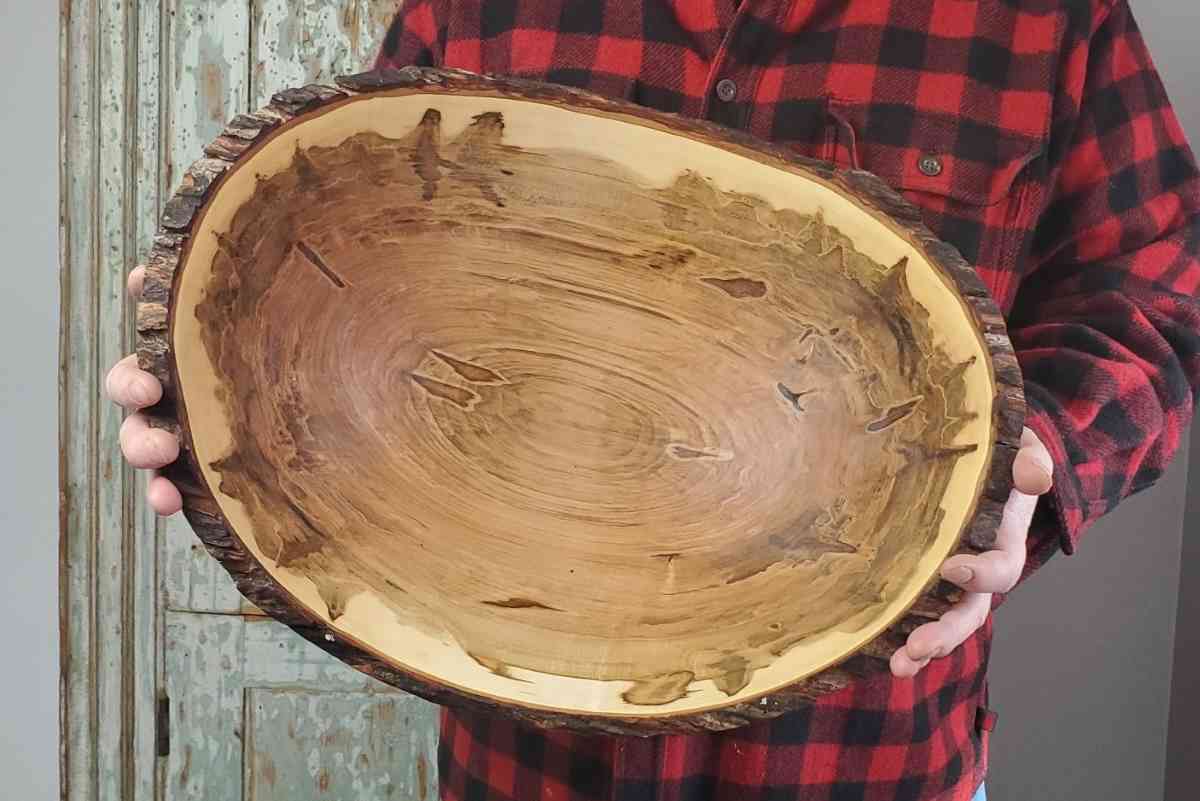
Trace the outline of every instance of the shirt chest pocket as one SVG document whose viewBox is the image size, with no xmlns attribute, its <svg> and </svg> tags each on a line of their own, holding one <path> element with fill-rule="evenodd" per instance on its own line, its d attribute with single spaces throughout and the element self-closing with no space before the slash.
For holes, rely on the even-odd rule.
<svg viewBox="0 0 1200 801">
<path fill-rule="evenodd" d="M 877 175 L 921 210 L 924 221 L 937 237 L 955 246 L 978 272 L 1005 312 L 1012 302 L 1046 188 L 1044 161 L 1045 137 L 1030 136 L 965 119 L 921 115 L 906 107 L 829 102 L 823 157 L 843 168 L 867 170 Z"/>
</svg>

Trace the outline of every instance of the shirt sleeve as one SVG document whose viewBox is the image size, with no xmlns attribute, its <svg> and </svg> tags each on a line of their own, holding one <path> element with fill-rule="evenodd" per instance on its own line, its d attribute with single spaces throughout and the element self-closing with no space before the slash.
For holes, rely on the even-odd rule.
<svg viewBox="0 0 1200 801">
<path fill-rule="evenodd" d="M 1054 188 L 1033 235 L 1030 263 L 1009 319 L 1010 334 L 1025 376 L 1029 408 L 1027 423 L 1047 446 L 1055 461 L 1054 490 L 1043 502 L 1030 537 L 1030 571 L 1060 548 L 1071 554 L 1087 529 L 1123 499 L 1154 484 L 1180 448 L 1200 382 L 1200 186 L 1195 160 L 1125 0 L 1109 1 L 1064 56 L 1066 68 L 1052 130 L 1049 156 Z"/>
<path fill-rule="evenodd" d="M 444 29 L 437 3 L 432 0 L 400 0 L 396 13 L 389 27 L 374 65 L 375 69 L 398 68 L 409 66 L 433 67 L 442 66 L 442 54 L 444 50 Z"/>
</svg>

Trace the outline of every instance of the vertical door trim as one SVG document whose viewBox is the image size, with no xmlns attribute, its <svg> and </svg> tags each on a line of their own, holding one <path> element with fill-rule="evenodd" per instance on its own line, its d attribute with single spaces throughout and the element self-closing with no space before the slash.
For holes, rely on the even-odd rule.
<svg viewBox="0 0 1200 801">
<path fill-rule="evenodd" d="M 160 681 L 156 521 L 144 509 L 144 485 L 120 459 L 118 440 L 122 413 L 102 397 L 104 372 L 133 346 L 132 305 L 125 296 L 124 282 L 152 232 L 161 197 L 159 112 L 160 0 L 60 0 L 60 182 L 61 188 L 60 495 L 61 797 L 67 801 L 154 801 L 156 696 Z"/>
</svg>

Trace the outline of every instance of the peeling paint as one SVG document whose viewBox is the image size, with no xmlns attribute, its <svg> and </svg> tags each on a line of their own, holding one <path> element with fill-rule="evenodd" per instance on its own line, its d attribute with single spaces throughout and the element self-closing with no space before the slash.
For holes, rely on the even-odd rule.
<svg viewBox="0 0 1200 801">
<path fill-rule="evenodd" d="M 263 105 L 276 90 L 317 81 L 328 81 L 336 75 L 361 71 L 370 66 L 382 41 L 396 6 L 395 0 L 254 0 L 257 50 L 255 72 L 251 96 L 255 105 Z"/>
<path fill-rule="evenodd" d="M 240 617 L 173 612 L 168 614 L 166 672 L 170 697 L 178 704 L 179 714 L 172 716 L 173 740 L 167 775 L 177 778 L 168 796 L 172 801 L 243 797 L 244 801 L 307 801 L 314 799 L 436 798 L 437 707 L 395 691 L 337 661 L 270 619 L 251 625 Z M 195 648 L 202 636 L 207 645 Z"/>
<path fill-rule="evenodd" d="M 168 124 L 165 128 L 169 168 L 168 190 L 174 191 L 176 178 L 181 178 L 189 165 L 202 155 L 202 147 L 218 135 L 227 121 L 240 112 L 248 111 L 249 20 L 250 12 L 248 0 L 173 0 L 168 46 L 171 57 L 166 96 Z"/>
</svg>

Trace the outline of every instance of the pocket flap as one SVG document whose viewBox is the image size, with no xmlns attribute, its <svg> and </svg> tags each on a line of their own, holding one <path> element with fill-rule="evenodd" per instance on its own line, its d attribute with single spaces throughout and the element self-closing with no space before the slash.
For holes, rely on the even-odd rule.
<svg viewBox="0 0 1200 801">
<path fill-rule="evenodd" d="M 868 118 L 870 106 L 835 102 L 829 104 L 829 112 L 844 130 L 849 130 L 853 138 L 850 148 L 855 167 L 874 173 L 895 189 L 939 195 L 968 204 L 986 206 L 996 204 L 1007 196 L 1017 176 L 1043 152 L 1043 140 L 971 121 L 918 115 L 905 132 Z"/>
</svg>

